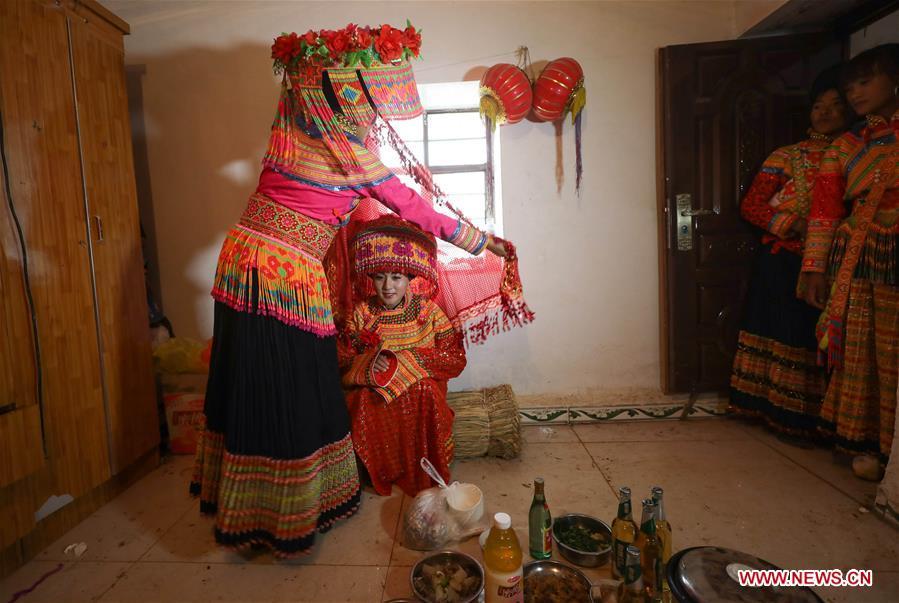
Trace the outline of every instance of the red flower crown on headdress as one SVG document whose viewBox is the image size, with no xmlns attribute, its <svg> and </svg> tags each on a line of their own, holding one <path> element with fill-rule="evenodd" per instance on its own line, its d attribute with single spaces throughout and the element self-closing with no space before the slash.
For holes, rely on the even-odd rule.
<svg viewBox="0 0 899 603">
<path fill-rule="evenodd" d="M 339 30 L 308 31 L 304 34 L 284 33 L 273 40 L 271 57 L 274 61 L 274 71 L 279 74 L 285 71 L 301 70 L 307 66 L 323 69 L 337 67 L 352 68 L 358 66 L 369 68 L 378 63 L 387 65 L 420 56 L 421 30 L 416 30 L 408 20 L 406 28 L 401 30 L 386 24 L 375 27 L 361 27 L 352 23 Z"/>
</svg>

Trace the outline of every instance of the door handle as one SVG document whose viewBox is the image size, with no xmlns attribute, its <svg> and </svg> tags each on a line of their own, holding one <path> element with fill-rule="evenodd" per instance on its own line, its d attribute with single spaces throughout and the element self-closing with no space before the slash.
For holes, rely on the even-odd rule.
<svg viewBox="0 0 899 603">
<path fill-rule="evenodd" d="M 679 193 L 675 195 L 676 219 L 676 229 L 677 251 L 689 251 L 693 249 L 693 233 L 694 227 L 692 218 L 698 216 L 714 215 L 719 213 L 713 210 L 703 209 L 694 209 L 692 206 L 692 195 L 688 193 Z"/>
<path fill-rule="evenodd" d="M 717 213 L 717 212 L 713 210 L 701 209 L 684 209 L 680 211 L 680 215 L 686 217 L 713 215 Z"/>
<path fill-rule="evenodd" d="M 98 241 L 104 241 L 103 228 L 103 224 L 101 219 L 99 215 L 95 215 L 94 218 L 96 224 L 97 234 Z"/>
</svg>

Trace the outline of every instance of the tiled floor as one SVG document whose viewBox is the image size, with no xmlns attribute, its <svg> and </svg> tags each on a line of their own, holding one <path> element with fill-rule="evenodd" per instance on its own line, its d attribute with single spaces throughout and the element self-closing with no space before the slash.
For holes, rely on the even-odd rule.
<svg viewBox="0 0 899 603">
<path fill-rule="evenodd" d="M 630 485 L 638 496 L 657 483 L 666 487 L 667 512 L 675 531 L 675 548 L 712 543 L 747 551 L 787 568 L 873 568 L 873 589 L 820 589 L 828 602 L 899 602 L 899 532 L 862 508 L 873 500 L 874 485 L 858 480 L 826 450 L 803 450 L 778 441 L 759 428 L 725 419 L 703 419 L 524 428 L 526 443 L 521 458 L 510 461 L 487 459 L 455 463 L 454 479 L 477 483 L 485 492 L 489 511 L 508 510 L 517 526 L 524 527 L 535 475 L 545 477 L 548 500 L 553 513 L 583 512 L 611 520 L 617 507 L 615 492 L 620 485 Z M 349 601 L 371 603 L 409 595 L 409 568 L 421 555 L 394 542 L 407 498 L 397 491 L 389 499 L 366 494 L 360 514 L 325 534 L 313 556 L 292 562 L 275 562 L 268 553 L 244 556 L 215 547 L 210 520 L 199 516 L 197 504 L 186 495 L 191 459 L 177 456 L 86 520 L 18 572 L 0 582 L 0 603 L 7 603 L 13 595 L 62 563 L 64 568 L 47 579 L 19 603 L 53 602 L 312 601 L 323 603 Z M 86 542 L 89 549 L 77 560 L 63 553 L 67 544 Z M 458 549 L 480 556 L 475 538 L 458 545 Z M 593 580 L 605 577 L 607 569 L 587 572 Z"/>
</svg>

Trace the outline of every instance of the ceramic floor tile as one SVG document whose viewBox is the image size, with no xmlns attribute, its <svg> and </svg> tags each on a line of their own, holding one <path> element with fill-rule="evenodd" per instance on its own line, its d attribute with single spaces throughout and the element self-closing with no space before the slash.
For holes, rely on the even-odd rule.
<svg viewBox="0 0 899 603">
<path fill-rule="evenodd" d="M 228 563 L 236 564 L 249 563 L 270 564 L 274 562 L 272 555 L 260 550 L 249 550 L 240 552 L 229 550 L 217 545 L 214 538 L 214 518 L 199 513 L 199 503 L 195 501 L 189 509 L 141 558 L 141 562 L 183 562 Z"/>
<path fill-rule="evenodd" d="M 724 441 L 745 440 L 751 438 L 738 422 L 722 418 L 705 418 L 699 419 L 691 418 L 684 420 L 650 420 L 585 424 L 572 426 L 575 432 L 583 442 L 651 442 L 692 441 Z"/>
<path fill-rule="evenodd" d="M 133 513 L 150 510 L 158 514 L 160 506 L 175 507 L 184 510 L 193 499 L 188 493 L 189 485 L 193 469 L 193 456 L 179 455 L 165 458 L 159 467 L 129 488 L 115 499 L 109 502 L 103 509 L 116 509 L 121 508 Z"/>
<path fill-rule="evenodd" d="M 889 570 L 899 570 L 899 540 L 895 532 L 870 513 L 859 513 L 858 503 L 756 440 L 722 442 L 664 442 L 629 445 L 601 443 L 588 444 L 587 449 L 615 486 L 630 485 L 637 500 L 647 495 L 652 484 L 663 485 L 666 493 L 666 511 L 675 531 L 674 540 L 675 549 L 712 544 L 753 553 L 784 568 L 859 568 Z M 633 511 L 640 516 L 639 502 Z"/>
<path fill-rule="evenodd" d="M 408 566 L 391 566 L 387 574 L 386 581 L 381 601 L 383 602 L 398 598 L 413 598 L 413 595 L 410 583 L 410 574 L 411 568 Z"/>
<path fill-rule="evenodd" d="M 829 603 L 894 603 L 899 600 L 899 573 L 891 572 L 878 572 L 874 571 L 873 586 L 867 587 L 815 588 L 816 592 Z"/>
<path fill-rule="evenodd" d="M 73 558 L 64 551 L 70 544 L 85 543 L 88 547 L 81 557 L 81 561 L 136 561 L 142 557 L 166 531 L 178 518 L 162 510 L 160 516 L 147 515 L 138 517 L 110 511 L 94 513 L 51 545 L 36 557 L 40 560 L 49 560 L 69 561 Z"/>
<path fill-rule="evenodd" d="M 78 603 L 95 601 L 112 587 L 130 565 L 129 563 L 106 563 L 85 561 L 65 563 L 62 570 L 49 576 L 30 593 L 18 599 L 16 603 L 58 603 L 62 601 L 69 603 Z M 11 601 L 15 593 L 30 587 L 46 573 L 55 569 L 60 563 L 44 561 L 32 561 L 1 581 L 0 582 L 0 601 Z"/>
<path fill-rule="evenodd" d="M 359 512 L 348 520 L 340 521 L 326 535 L 317 535 L 315 548 L 312 554 L 281 563 L 299 564 L 348 565 L 385 565 L 389 563 L 395 529 L 398 521 L 402 504 L 402 493 L 397 489 L 392 497 L 382 497 L 370 492 L 365 492 Z M 213 534 L 214 519 L 201 515 L 195 504 L 152 548 L 141 560 L 158 562 L 190 561 L 212 563 L 236 563 L 273 564 L 274 560 L 271 554 L 264 551 L 231 551 L 216 545 Z"/>
<path fill-rule="evenodd" d="M 538 476 L 546 479 L 546 497 L 552 513 L 556 516 L 569 512 L 580 512 L 603 518 L 611 517 L 618 505 L 607 482 L 581 444 L 567 443 L 526 444 L 519 459 L 508 460 L 488 458 L 455 462 L 452 468 L 453 480 L 473 483 L 481 488 L 485 497 L 485 525 L 489 525 L 489 517 L 496 512 L 503 511 L 511 515 L 514 526 L 523 527 L 526 534 L 527 516 L 533 493 L 533 478 Z M 424 553 L 405 548 L 400 537 L 393 550 L 391 565 L 413 565 Z M 460 544 L 457 548 L 480 559 L 480 551 L 477 540 L 473 538 Z"/>
<path fill-rule="evenodd" d="M 102 603 L 187 603 L 217 601 L 225 603 L 292 602 L 338 603 L 345 602 L 372 603 L 380 600 L 387 571 L 387 567 L 261 565 L 250 564 L 238 566 L 223 564 L 185 563 L 155 563 L 146 562 L 133 565 L 112 589 L 98 600 Z"/>
<path fill-rule="evenodd" d="M 529 424 L 527 425 L 522 425 L 521 431 L 523 441 L 531 443 L 575 443 L 579 442 L 578 438 L 571 426 L 565 425 L 537 425 Z"/>
<path fill-rule="evenodd" d="M 184 457 L 178 457 L 173 461 L 164 463 L 120 495 L 102 507 L 39 554 L 37 558 L 41 560 L 60 561 L 72 560 L 64 551 L 69 544 L 84 542 L 88 547 L 80 561 L 137 561 L 194 503 L 187 491 L 192 462 Z"/>
<path fill-rule="evenodd" d="M 851 469 L 851 460 L 847 457 L 838 457 L 829 449 L 823 447 L 803 448 L 784 442 L 761 426 L 747 424 L 744 429 L 753 437 L 771 447 L 830 484 L 853 498 L 861 504 L 872 505 L 876 495 L 877 483 L 869 482 L 856 478 Z"/>
</svg>

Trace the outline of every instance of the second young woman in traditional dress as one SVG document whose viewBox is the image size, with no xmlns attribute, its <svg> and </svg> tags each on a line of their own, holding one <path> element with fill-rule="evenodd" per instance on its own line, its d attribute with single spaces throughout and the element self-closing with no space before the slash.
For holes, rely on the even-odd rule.
<svg viewBox="0 0 899 603">
<path fill-rule="evenodd" d="M 849 115 L 839 89 L 839 70 L 833 67 L 819 76 L 812 85 L 809 138 L 796 144 L 777 149 L 765 162 L 741 204 L 741 215 L 763 231 L 761 247 L 755 257 L 731 380 L 731 411 L 740 415 L 761 418 L 775 431 L 792 439 L 809 439 L 815 435 L 820 407 L 825 388 L 825 373 L 816 363 L 815 325 L 820 311 L 795 297 L 813 187 L 825 149 L 847 126 Z"/>
<path fill-rule="evenodd" d="M 886 44 L 866 51 L 851 59 L 843 78 L 847 100 L 856 112 L 867 117 L 835 141 L 825 154 L 814 190 L 802 270 L 807 302 L 824 309 L 818 330 L 822 358 L 832 372 L 820 416 L 822 432 L 841 450 L 858 455 L 853 466 L 859 476 L 877 480 L 889 455 L 894 434 L 899 346 L 899 44 Z"/>
</svg>

